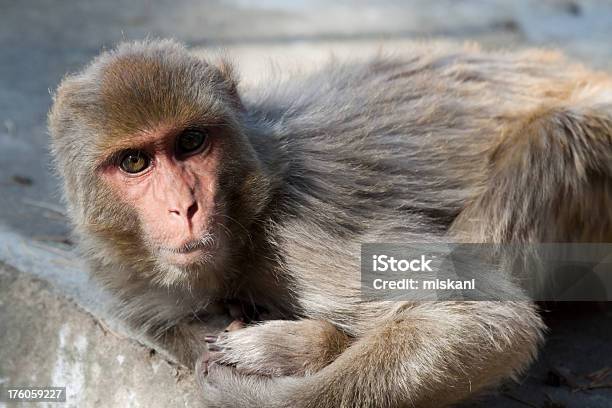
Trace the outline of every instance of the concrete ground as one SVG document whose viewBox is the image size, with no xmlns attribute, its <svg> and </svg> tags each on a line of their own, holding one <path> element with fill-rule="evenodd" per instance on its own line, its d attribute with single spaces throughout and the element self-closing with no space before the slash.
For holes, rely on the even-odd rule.
<svg viewBox="0 0 612 408">
<path fill-rule="evenodd" d="M 270 80 L 272 74 L 283 77 L 287 71 L 310 71 L 330 56 L 359 56 L 380 50 L 402 53 L 411 41 L 427 38 L 448 41 L 478 41 L 488 48 L 554 47 L 587 64 L 606 70 L 612 69 L 612 1 L 567 0 L 521 1 L 483 0 L 341 1 L 223 0 L 118 0 L 96 1 L 74 0 L 0 0 L 0 387 L 11 385 L 69 385 L 68 406 L 196 406 L 197 398 L 191 378 L 157 354 L 129 339 L 130 333 L 106 315 L 107 295 L 88 280 L 82 264 L 73 253 L 63 209 L 59 200 L 57 181 L 50 172 L 45 118 L 51 102 L 50 94 L 65 73 L 75 71 L 102 49 L 122 40 L 150 37 L 175 37 L 205 54 L 222 50 L 236 60 L 245 86 Z M 595 306 L 591 309 L 546 314 L 551 326 L 549 340 L 538 363 L 518 385 L 507 386 L 494 396 L 469 406 L 490 407 L 612 407 L 612 390 L 605 369 L 612 367 L 612 307 Z"/>
</svg>

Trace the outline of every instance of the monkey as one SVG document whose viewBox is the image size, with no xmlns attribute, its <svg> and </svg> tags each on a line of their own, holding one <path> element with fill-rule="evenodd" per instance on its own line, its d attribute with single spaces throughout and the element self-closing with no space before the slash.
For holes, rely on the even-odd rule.
<svg viewBox="0 0 612 408">
<path fill-rule="evenodd" d="M 123 43 L 101 54 L 80 72 L 67 76 L 57 89 L 49 116 L 52 152 L 74 228 L 94 276 L 120 299 L 119 315 L 196 370 L 207 407 L 440 407 L 453 405 L 522 373 L 534 359 L 546 331 L 535 302 L 527 300 L 489 301 L 377 301 L 360 297 L 359 247 L 366 242 L 454 242 L 483 243 L 606 242 L 612 239 L 612 78 L 566 60 L 560 53 L 540 50 L 483 51 L 476 45 L 461 46 L 429 42 L 413 45 L 401 55 L 381 55 L 327 64 L 314 72 L 296 76 L 286 81 L 243 88 L 230 61 L 197 56 L 173 39 Z M 208 334 L 199 316 L 220 311 L 227 300 L 242 302 L 273 317 L 226 333 Z"/>
</svg>

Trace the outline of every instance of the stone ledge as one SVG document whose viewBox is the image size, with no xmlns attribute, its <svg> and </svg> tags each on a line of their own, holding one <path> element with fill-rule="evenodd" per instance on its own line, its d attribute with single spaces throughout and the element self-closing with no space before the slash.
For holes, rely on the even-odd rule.
<svg viewBox="0 0 612 408">
<path fill-rule="evenodd" d="M 66 407 L 117 407 L 121 406 L 162 408 L 175 406 L 198 407 L 198 389 L 190 372 L 168 361 L 135 341 L 107 329 L 93 317 L 59 294 L 44 280 L 31 277 L 5 265 L 0 264 L 0 378 L 0 386 L 66 386 Z"/>
</svg>

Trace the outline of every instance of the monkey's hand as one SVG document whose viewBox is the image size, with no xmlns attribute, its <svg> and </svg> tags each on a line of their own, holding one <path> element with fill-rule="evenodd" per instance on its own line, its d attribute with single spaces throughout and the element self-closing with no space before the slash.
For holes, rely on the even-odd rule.
<svg viewBox="0 0 612 408">
<path fill-rule="evenodd" d="M 225 332 L 218 336 L 209 336 L 205 339 L 209 345 L 198 368 L 205 375 L 212 364 L 231 366 L 240 373 L 248 375 L 281 376 L 301 376 L 315 373 L 333 361 L 348 346 L 349 340 L 348 336 L 326 321 L 314 320 L 285 321 L 276 320 L 266 322 L 235 331 Z"/>
</svg>

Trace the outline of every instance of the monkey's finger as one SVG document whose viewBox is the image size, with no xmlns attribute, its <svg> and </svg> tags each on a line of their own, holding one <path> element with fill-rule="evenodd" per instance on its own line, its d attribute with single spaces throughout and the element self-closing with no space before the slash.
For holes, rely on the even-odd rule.
<svg viewBox="0 0 612 408">
<path fill-rule="evenodd" d="M 204 341 L 207 343 L 214 343 L 218 340 L 218 336 L 212 335 L 207 335 L 209 336 L 205 336 Z"/>
</svg>

